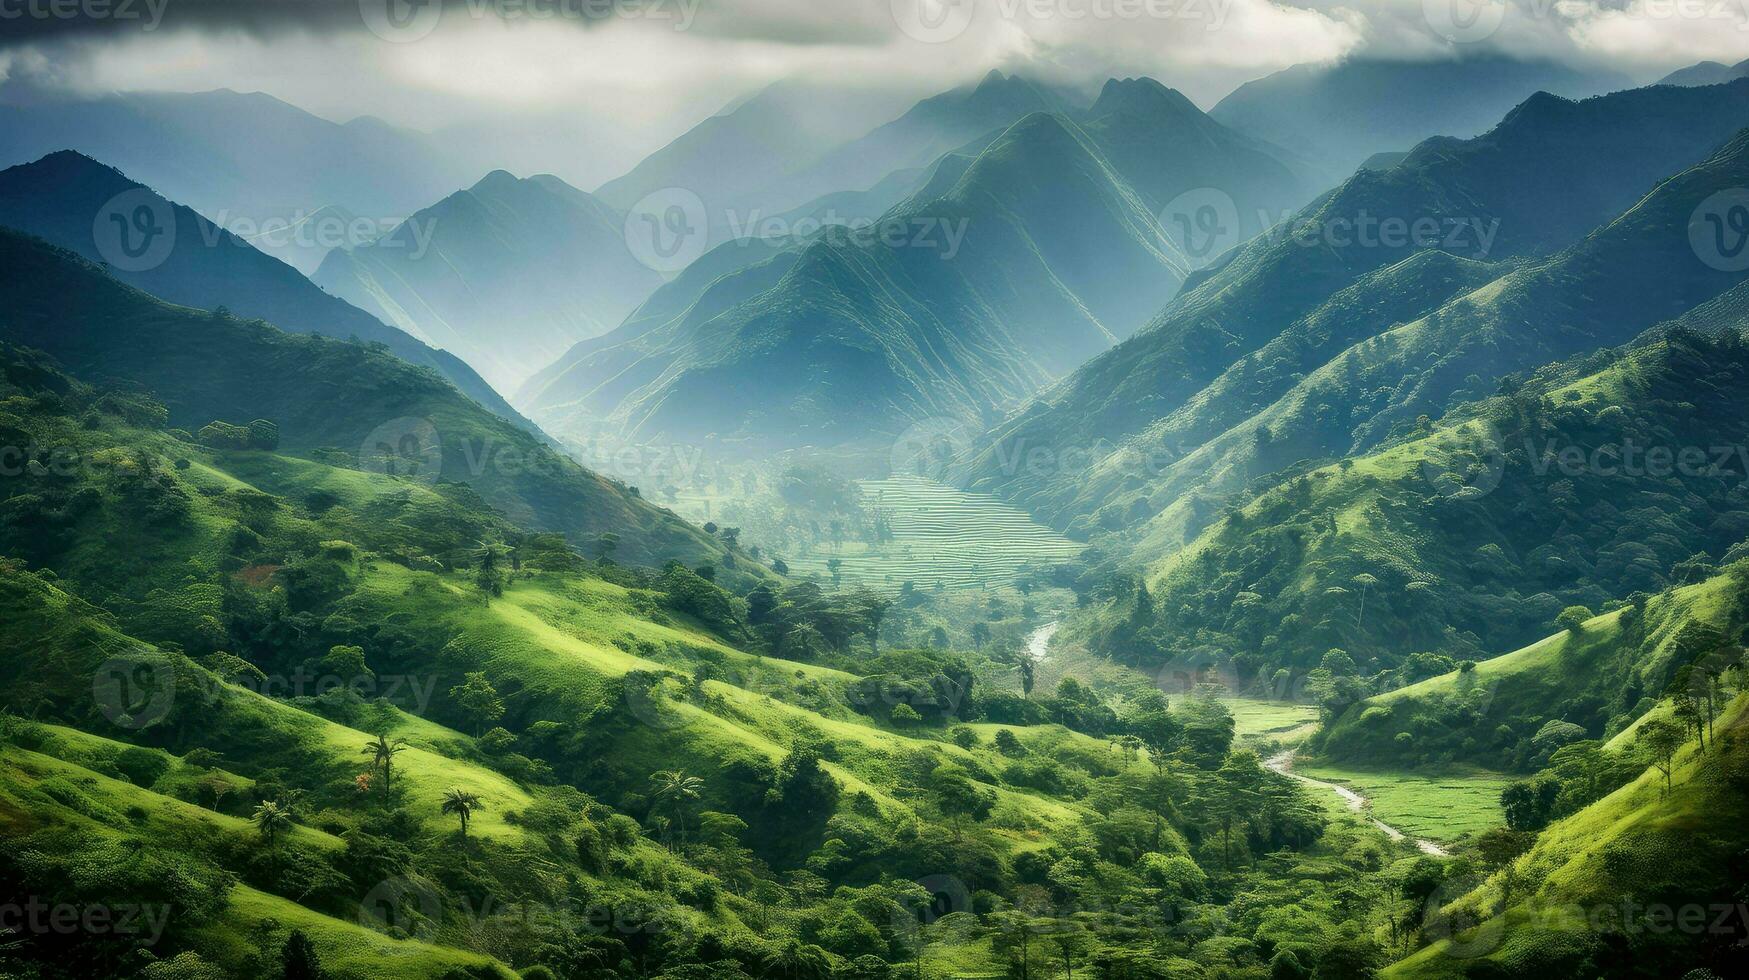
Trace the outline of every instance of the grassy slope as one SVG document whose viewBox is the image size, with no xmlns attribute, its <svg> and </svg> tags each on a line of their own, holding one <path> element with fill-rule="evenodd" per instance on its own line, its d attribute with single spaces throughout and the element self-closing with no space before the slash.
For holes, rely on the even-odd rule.
<svg viewBox="0 0 1749 980">
<path fill-rule="evenodd" d="M 1723 575 L 1652 598 L 1646 607 L 1645 622 L 1623 627 L 1632 610 L 1619 610 L 1591 620 L 1580 635 L 1564 631 L 1509 654 L 1479 662 L 1472 674 L 1449 673 L 1379 695 L 1352 707 L 1332 725 L 1321 745 L 1331 758 L 1375 763 L 1395 759 L 1403 753 L 1394 736 L 1405 730 L 1418 739 L 1437 739 L 1466 758 L 1502 762 L 1513 741 L 1533 734 L 1551 719 L 1580 723 L 1593 738 L 1614 736 L 1625 726 L 1640 694 L 1658 695 L 1679 660 L 1675 642 L 1682 629 L 1694 622 L 1725 626 L 1737 588 L 1732 576 Z M 1507 723 L 1513 731 L 1504 740 L 1497 729 Z"/>
<path fill-rule="evenodd" d="M 1545 830 L 1532 850 L 1514 865 L 1521 884 L 1502 915 L 1500 874 L 1447 907 L 1480 918 L 1480 926 L 1439 941 L 1386 971 L 1386 976 L 1408 978 L 1458 977 L 1477 974 L 1491 965 L 1496 974 L 1560 976 L 1594 972 L 1605 963 L 1660 964 L 1670 976 L 1704 964 L 1732 934 L 1703 935 L 1719 916 L 1713 903 L 1736 903 L 1749 827 L 1740 817 L 1749 803 L 1749 700 L 1740 695 L 1718 722 L 1719 743 L 1703 755 L 1695 742 L 1684 748 L 1673 776 L 1674 792 L 1665 793 L 1662 776 L 1653 769 L 1593 805 Z M 1669 923 L 1641 918 L 1648 903 L 1703 909 L 1701 932 L 1670 930 Z M 1619 935 L 1605 937 L 1592 924 L 1600 923 Z M 1635 903 L 1627 914 L 1622 911 L 1624 901 Z M 1633 947 L 1632 959 L 1621 947 Z"/>
<path fill-rule="evenodd" d="M 56 756 L 90 753 L 97 737 L 55 728 L 46 754 L 12 747 L 0 761 L 0 835 L 20 844 L 22 836 L 58 826 L 79 830 L 105 841 L 153 841 L 159 848 L 195 855 L 215 867 L 223 867 L 227 855 L 255 849 L 256 837 L 252 823 L 145 789 Z M 324 964 L 340 976 L 426 978 L 457 968 L 489 964 L 487 957 L 416 941 L 391 938 L 354 922 L 325 915 L 242 883 L 230 889 L 223 912 L 202 928 L 201 950 L 211 962 L 239 971 L 256 948 L 252 937 L 281 928 L 299 928 L 309 936 Z M 338 851 L 344 844 L 332 835 L 298 826 L 280 846 L 295 854 L 300 851 Z"/>
</svg>

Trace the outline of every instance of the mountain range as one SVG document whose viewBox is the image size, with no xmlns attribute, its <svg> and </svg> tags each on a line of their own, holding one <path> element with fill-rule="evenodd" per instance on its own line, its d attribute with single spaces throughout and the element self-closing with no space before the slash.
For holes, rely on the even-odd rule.
<svg viewBox="0 0 1749 980">
<path fill-rule="evenodd" d="M 1432 136 L 1467 137 L 1482 133 L 1511 108 L 1538 91 L 1577 99 L 1629 87 L 1628 77 L 1616 73 L 1576 70 L 1552 61 L 1501 56 L 1471 56 L 1451 59 L 1399 60 L 1358 55 L 1332 64 L 1296 66 L 1240 86 L 1209 111 L 1221 123 L 1293 151 L 1315 167 L 1325 183 L 1339 182 L 1375 152 L 1404 151 Z"/>
<path fill-rule="evenodd" d="M 46 352 L 85 380 L 149 391 L 168 409 L 168 425 L 193 433 L 215 425 L 218 432 L 236 432 L 258 419 L 272 424 L 272 447 L 337 461 L 337 465 L 411 476 L 428 485 L 458 485 L 478 506 L 495 508 L 523 526 L 563 533 L 582 546 L 610 533 L 622 540 L 623 554 L 651 563 L 669 558 L 697 559 L 718 553 L 714 539 L 627 489 L 579 466 L 524 428 L 489 412 L 430 371 L 415 368 L 387 351 L 314 334 L 288 334 L 261 320 L 241 321 L 229 312 L 197 310 L 164 302 L 113 278 L 103 268 L 36 238 L 0 227 L 0 286 L 10 300 L 0 314 L 0 341 Z"/>
<path fill-rule="evenodd" d="M 640 262 L 627 245 L 626 215 L 549 174 L 522 179 L 497 170 L 471 186 L 417 212 L 393 232 L 371 243 L 330 252 L 312 278 L 317 285 L 383 320 L 465 359 L 503 391 L 511 391 L 533 372 L 551 363 L 576 343 L 611 330 L 662 281 L 657 272 Z"/>
<path fill-rule="evenodd" d="M 0 107 L 0 167 L 21 164 L 69 148 L 108 163 L 169 198 L 184 203 L 227 230 L 251 236 L 251 244 L 307 274 L 315 269 L 329 249 L 357 235 L 349 220 L 363 215 L 368 236 L 382 233 L 417 208 L 462 184 L 469 176 L 463 164 L 430 137 L 367 116 L 336 124 L 264 94 L 218 90 L 198 93 L 128 93 L 81 100 L 38 98 Z M 342 221 L 320 222 L 323 209 L 337 209 Z"/>
<path fill-rule="evenodd" d="M 1437 309 L 1443 290 L 1478 281 L 1481 271 L 1437 257 L 1374 276 L 1430 248 L 1502 268 L 1570 246 L 1629 207 L 1655 182 L 1702 160 L 1749 121 L 1749 82 L 1703 89 L 1648 88 L 1577 102 L 1539 94 L 1516 109 L 1489 133 L 1468 141 L 1428 140 L 1395 168 L 1360 172 L 1272 234 L 1253 240 L 1198 280 L 1135 337 L 1094 359 L 987 434 L 955 476 L 974 488 L 1006 495 L 1053 524 L 1085 534 L 1148 520 L 1181 500 L 1153 483 L 1162 472 L 1257 414 L 1346 347 Z M 1224 481 L 1264 478 L 1270 469 L 1248 467 L 1216 474 Z M 1419 221 L 1430 234 L 1421 242 L 1408 232 Z M 1402 234 L 1377 234 L 1392 221 Z M 1471 388 L 1493 383 L 1485 374 Z"/>
<path fill-rule="evenodd" d="M 1174 220 L 1190 202 L 1219 201 L 1224 233 L 1235 241 L 1312 194 L 1311 185 L 1266 146 L 1219 126 L 1180 95 L 1149 79 L 1109 81 L 1093 106 L 1080 114 L 1032 113 L 993 140 L 937 161 L 923 186 L 876 223 L 893 241 L 839 227 L 777 249 L 728 245 L 706 255 L 714 274 L 689 275 L 686 289 L 670 289 L 660 306 L 668 321 L 642 313 L 613 334 L 578 348 L 516 395 L 516 401 L 563 437 L 592 433 L 627 439 L 721 440 L 751 454 L 804 445 L 878 447 L 915 424 L 976 425 L 1127 334 L 1173 295 L 1198 262 L 1186 250 L 1211 251 L 1200 229 Z"/>
<path fill-rule="evenodd" d="M 0 173 L 0 224 L 29 233 L 96 262 L 105 262 L 117 279 L 173 303 L 201 309 L 225 308 L 238 317 L 265 319 L 287 330 L 380 344 L 406 362 L 434 370 L 464 394 L 497 415 L 532 428 L 471 366 L 451 353 L 430 346 L 314 286 L 300 273 L 206 219 L 191 208 L 176 204 L 112 168 L 76 152 L 62 151 Z M 115 248 L 125 243 L 103 237 L 117 218 L 150 226 L 139 229 L 142 262 L 136 265 Z M 161 226 L 158 242 L 143 237 Z"/>
</svg>

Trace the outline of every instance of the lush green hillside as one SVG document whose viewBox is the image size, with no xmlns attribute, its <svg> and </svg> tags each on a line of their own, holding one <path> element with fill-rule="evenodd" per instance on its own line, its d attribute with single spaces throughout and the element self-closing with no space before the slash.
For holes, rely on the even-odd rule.
<svg viewBox="0 0 1749 980">
<path fill-rule="evenodd" d="M 266 319 L 287 331 L 384 344 L 392 353 L 414 365 L 432 368 L 470 397 L 493 412 L 531 428 L 475 370 L 452 353 L 436 348 L 319 289 L 294 269 L 267 255 L 189 208 L 175 204 L 111 168 L 78 153 L 59 152 L 0 173 L 0 224 L 43 239 L 100 264 L 107 259 L 95 242 L 93 229 L 109 203 L 123 194 L 134 209 L 145 204 L 166 226 L 170 245 L 161 262 L 143 270 L 109 267 L 115 278 L 169 302 L 201 309 L 227 308 L 239 317 Z"/>
<path fill-rule="evenodd" d="M 1326 882 L 1341 882 L 1363 903 L 1393 846 L 1351 823 L 1329 825 L 1293 784 L 1229 748 L 1233 727 L 1218 703 L 1094 689 L 1074 681 L 1026 697 L 1012 674 L 970 652 L 863 649 L 854 603 L 802 586 L 732 596 L 679 565 L 655 572 L 581 558 L 554 535 L 531 535 L 483 509 L 464 487 L 342 468 L 269 450 L 203 446 L 164 424 L 172 414 L 134 390 L 95 390 L 67 378 L 41 355 L 0 348 L 0 430 L 24 451 L 0 478 L 0 643 L 15 654 L 1 664 L 0 881 L 56 904 L 163 907 L 173 923 L 155 944 L 128 933 L 84 936 L 75 948 L 37 934 L 8 952 L 44 976 L 138 971 L 152 958 L 243 974 L 308 950 L 333 977 L 489 975 L 503 966 L 581 978 L 770 975 L 793 960 L 822 975 L 877 976 L 921 956 L 923 976 L 996 972 L 1068 929 L 1067 960 L 1077 971 L 1128 962 L 1217 971 L 1237 961 L 1260 965 L 1284 946 L 1309 963 L 1349 944 L 1377 957 Z M 1217 942 L 1192 925 L 1230 908 L 1240 915 Z M 1266 891 L 1289 916 L 1256 915 L 1244 897 Z M 393 751 L 386 766 L 369 747 L 381 736 Z M 934 899 L 959 918 L 919 912 Z"/>
<path fill-rule="evenodd" d="M 1097 512 L 1109 501 L 1082 496 L 1083 477 L 1134 440 L 1133 455 L 1149 466 L 1124 470 L 1142 481 L 1200 446 L 1194 438 L 1162 444 L 1137 437 L 1190 404 L 1210 383 L 1244 362 L 1344 289 L 1429 247 L 1467 258 L 1499 260 L 1542 255 L 1573 244 L 1634 205 L 1657 182 L 1704 161 L 1749 122 L 1749 82 L 1701 89 L 1646 88 L 1576 103 L 1541 94 L 1523 104 L 1487 134 L 1472 140 L 1430 139 L 1393 169 L 1359 173 L 1278 228 L 1237 250 L 1222 266 L 1188 284 L 1186 291 L 1138 335 L 1095 359 L 985 435 L 954 478 L 963 485 L 1010 499 L 1059 529 Z M 1373 301 L 1364 294 L 1346 300 L 1362 310 Z M 1149 517 L 1166 504 L 1161 500 L 1138 516 Z"/>
<path fill-rule="evenodd" d="M 1152 631 L 1131 628 L 1110 634 L 1129 656 L 1167 656 L 1210 643 L 1248 671 L 1285 666 L 1303 675 L 1331 648 L 1345 649 L 1367 674 L 1397 666 L 1419 651 L 1475 660 L 1544 635 L 1568 605 L 1593 607 L 1634 592 L 1657 592 L 1705 570 L 1746 534 L 1745 473 L 1731 446 L 1742 444 L 1741 374 L 1749 369 L 1741 334 L 1731 330 L 1717 339 L 1679 331 L 1638 350 L 1610 353 L 1545 374 L 1378 454 L 1298 476 L 1238 509 L 1157 570 L 1150 599 Z"/>
<path fill-rule="evenodd" d="M 1742 281 L 1742 275 L 1721 271 L 1701 259 L 1691 242 L 1689 220 L 1713 195 L 1735 186 L 1749 170 L 1749 139 L 1737 139 L 1703 164 L 1665 182 L 1627 213 L 1547 262 L 1523 269 L 1456 298 L 1408 324 L 1364 339 L 1310 370 L 1275 400 L 1168 466 L 1149 489 L 1164 509 L 1146 521 L 1139 553 L 1150 556 L 1168 554 L 1211 519 L 1210 504 L 1263 475 L 1369 451 L 1413 428 L 1420 417 L 1440 418 L 1453 403 L 1488 395 L 1499 379 L 1581 353 L 1626 342 L 1649 327 L 1706 304 Z M 1265 348 L 1257 360 L 1279 355 L 1272 371 L 1246 361 L 1241 374 L 1283 375 L 1294 366 L 1288 353 Z M 1157 446 L 1152 430 L 1106 468 L 1121 467 L 1137 447 Z M 1148 513 L 1151 503 L 1132 503 L 1129 513 Z"/>
<path fill-rule="evenodd" d="M 1731 573 L 1654 597 L 1638 596 L 1634 602 L 1520 650 L 1344 706 L 1335 700 L 1331 707 L 1341 713 L 1318 743 L 1325 755 L 1350 761 L 1408 766 L 1457 761 L 1523 770 L 1539 768 L 1563 745 L 1578 739 L 1608 740 L 1628 729 L 1668 688 L 1679 668 L 1745 623 L 1745 568 L 1738 564 Z"/>
<path fill-rule="evenodd" d="M 577 342 L 605 333 L 623 320 L 661 281 L 657 272 L 641 264 L 627 246 L 624 214 L 549 174 L 522 179 L 496 170 L 473 185 L 419 211 L 381 240 L 331 252 L 312 278 L 319 286 L 384 320 L 466 359 L 505 391 L 512 391 L 536 370 L 552 362 Z"/>
<path fill-rule="evenodd" d="M 342 460 L 345 465 L 411 474 L 426 482 L 448 481 L 465 485 L 521 525 L 563 532 L 580 544 L 610 533 L 620 535 L 625 556 L 645 562 L 674 556 L 699 561 L 721 551 L 709 536 L 639 499 L 634 491 L 587 472 L 524 430 L 482 409 L 435 375 L 370 347 L 317 336 L 284 334 L 269 324 L 172 306 L 135 291 L 74 256 L 13 232 L 0 231 L 0 277 L 10 301 L 0 313 L 0 339 L 44 349 L 81 376 L 140 385 L 161 399 L 170 412 L 170 424 L 194 432 L 216 421 L 239 427 L 261 418 L 277 427 L 273 442 L 291 451 Z"/>
<path fill-rule="evenodd" d="M 1704 749 L 1693 739 L 1677 750 L 1666 779 L 1647 752 L 1630 761 L 1637 775 L 1599 801 L 1543 830 L 1527 854 L 1511 860 L 1469 893 L 1438 893 L 1430 902 L 1421 931 L 1428 945 L 1383 973 L 1388 977 L 1468 977 L 1628 975 L 1655 976 L 1733 976 L 1744 968 L 1740 903 L 1747 838 L 1741 815 L 1749 804 L 1749 761 L 1745 757 L 1745 700 L 1740 694 L 1722 712 Z"/>
</svg>

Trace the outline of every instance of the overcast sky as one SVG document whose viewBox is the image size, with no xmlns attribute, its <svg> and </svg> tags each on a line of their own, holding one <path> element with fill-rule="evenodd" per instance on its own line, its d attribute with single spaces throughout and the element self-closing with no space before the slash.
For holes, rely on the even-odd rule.
<svg viewBox="0 0 1749 980">
<path fill-rule="evenodd" d="M 1606 65 L 1646 80 L 1702 59 L 1733 63 L 1749 56 L 1749 0 L 1514 0 L 1514 7 L 1475 6 L 1478 0 L 1364 0 L 1293 5 L 1244 0 L 0 0 L 0 98 L 43 89 L 87 93 L 142 89 L 263 91 L 339 122 L 365 113 L 426 130 L 522 119 L 598 139 L 621 155 L 648 151 L 735 98 L 780 78 L 799 77 L 891 91 L 894 106 L 1000 67 L 1071 81 L 1146 73 L 1182 90 L 1206 108 L 1243 81 L 1298 63 L 1335 60 L 1356 53 L 1427 59 L 1483 50 L 1552 57 L 1578 65 Z"/>
</svg>

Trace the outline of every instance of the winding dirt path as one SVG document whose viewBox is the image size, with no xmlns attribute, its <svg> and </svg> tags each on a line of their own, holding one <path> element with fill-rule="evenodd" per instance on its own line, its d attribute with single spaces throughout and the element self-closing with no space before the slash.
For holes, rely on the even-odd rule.
<svg viewBox="0 0 1749 980">
<path fill-rule="evenodd" d="M 1292 772 L 1292 766 L 1296 754 L 1296 750 L 1286 750 L 1266 760 L 1265 765 L 1270 770 L 1309 785 L 1321 788 L 1337 795 L 1345 804 L 1350 811 L 1363 814 L 1379 829 L 1394 841 L 1409 839 L 1402 831 L 1372 816 L 1370 810 L 1370 801 L 1363 795 L 1343 786 L 1318 780 Z M 1450 852 L 1436 843 L 1425 839 L 1413 838 L 1412 843 L 1425 854 L 1438 857 L 1450 857 Z"/>
</svg>

